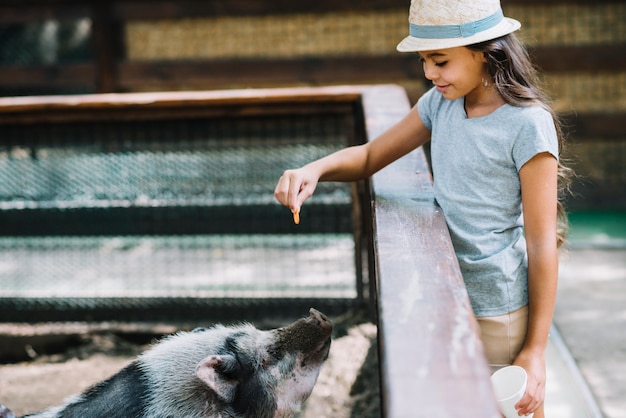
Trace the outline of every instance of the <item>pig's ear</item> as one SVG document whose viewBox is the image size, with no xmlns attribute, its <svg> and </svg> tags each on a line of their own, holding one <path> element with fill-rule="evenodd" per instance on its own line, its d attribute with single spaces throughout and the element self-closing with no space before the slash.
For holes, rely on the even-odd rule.
<svg viewBox="0 0 626 418">
<path fill-rule="evenodd" d="M 234 397 L 238 381 L 233 378 L 239 367 L 239 364 L 234 356 L 230 355 L 210 355 L 200 362 L 196 368 L 196 376 L 200 379 L 225 402 L 232 402 Z"/>
</svg>

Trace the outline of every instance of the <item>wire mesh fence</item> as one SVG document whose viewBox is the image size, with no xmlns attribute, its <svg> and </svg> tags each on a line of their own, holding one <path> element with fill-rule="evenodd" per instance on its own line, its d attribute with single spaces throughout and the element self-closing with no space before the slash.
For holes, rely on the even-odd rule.
<svg viewBox="0 0 626 418">
<path fill-rule="evenodd" d="M 238 120 L 203 120 L 140 122 L 61 124 L 3 127 L 3 146 L 0 152 L 0 196 L 4 206 L 94 206 L 123 204 L 150 205 L 204 203 L 214 205 L 272 201 L 273 187 L 278 175 L 287 167 L 299 166 L 328 152 L 347 142 L 339 119 L 321 118 L 297 118 L 277 124 L 267 120 L 242 121 Z M 323 194 L 347 189 L 334 185 L 322 187 Z"/>
<path fill-rule="evenodd" d="M 65 123 L 4 126 L 0 155 L 0 287 L 0 306 L 32 305 L 32 299 L 47 300 L 46 305 L 81 306 L 87 298 L 113 306 L 140 305 L 142 300 L 161 298 L 170 300 L 192 298 L 204 300 L 207 304 L 220 299 L 245 299 L 316 298 L 347 300 L 357 298 L 354 238 L 351 229 L 351 187 L 344 184 L 322 184 L 317 191 L 309 219 L 303 218 L 303 230 L 293 225 L 289 211 L 273 201 L 273 187 L 285 168 L 299 166 L 346 145 L 351 140 L 346 116 L 311 116 L 269 117 Z"/>
<path fill-rule="evenodd" d="M 172 297 L 229 298 L 273 298 L 298 297 L 355 298 L 354 241 L 350 234 L 307 234 L 303 235 L 228 235 L 160 236 L 72 237 L 48 237 L 0 238 L 0 297 L 52 297 L 69 298 L 104 297 Z"/>
</svg>

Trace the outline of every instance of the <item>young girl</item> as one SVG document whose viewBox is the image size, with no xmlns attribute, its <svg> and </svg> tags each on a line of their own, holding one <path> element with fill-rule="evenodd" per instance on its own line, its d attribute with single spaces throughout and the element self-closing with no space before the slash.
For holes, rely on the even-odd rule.
<svg viewBox="0 0 626 418">
<path fill-rule="evenodd" d="M 558 121 L 538 87 L 536 74 L 525 50 L 513 33 L 520 27 L 520 22 L 503 16 L 499 0 L 413 0 L 410 9 L 410 35 L 397 46 L 400 52 L 418 52 L 427 79 L 434 85 L 405 117 L 377 139 L 363 145 L 346 148 L 298 169 L 285 171 L 274 190 L 276 199 L 297 214 L 304 201 L 312 195 L 319 181 L 351 181 L 367 177 L 430 140 L 435 199 L 445 216 L 474 312 L 478 320 L 488 361 L 494 369 L 511 363 L 521 366 L 529 373 L 526 393 L 516 406 L 520 415 L 534 414 L 535 418 L 542 418 L 546 376 L 545 355 L 555 302 L 557 282 L 557 248 L 564 239 L 558 220 L 564 216 L 556 194 L 558 178 L 565 172 L 559 161 L 562 136 Z"/>
</svg>

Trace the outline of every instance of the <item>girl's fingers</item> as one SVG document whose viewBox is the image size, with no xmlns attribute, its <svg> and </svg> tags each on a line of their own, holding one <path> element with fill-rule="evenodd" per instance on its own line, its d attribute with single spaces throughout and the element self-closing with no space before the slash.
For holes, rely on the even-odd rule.
<svg viewBox="0 0 626 418">
<path fill-rule="evenodd" d="M 523 416 L 528 415 L 532 413 L 538 409 L 543 401 L 540 397 L 540 393 L 534 394 L 527 391 L 523 398 L 516 404 L 516 408 L 522 417 Z"/>
<path fill-rule="evenodd" d="M 293 215 L 294 223 L 299 224 L 300 220 L 300 208 L 304 201 L 311 197 L 315 189 L 317 182 L 316 180 L 311 180 L 312 177 L 302 170 L 286 170 L 279 180 L 274 192 L 274 195 L 277 201 L 290 209 Z"/>
<path fill-rule="evenodd" d="M 276 200 L 283 205 L 289 207 L 293 214 L 293 220 L 296 225 L 300 223 L 300 208 L 299 195 L 301 186 L 297 176 L 292 172 L 286 171 L 277 183 L 274 193 Z"/>
<path fill-rule="evenodd" d="M 291 198 L 294 180 L 292 179 L 292 175 L 288 169 L 280 178 L 275 188 L 274 193 L 275 199 L 282 205 L 290 207 L 291 205 Z"/>
<path fill-rule="evenodd" d="M 293 176 L 289 180 L 288 202 L 287 206 L 293 211 L 291 212 L 299 211 L 301 204 L 299 200 L 299 195 L 301 190 L 303 186 L 300 178 Z"/>
</svg>

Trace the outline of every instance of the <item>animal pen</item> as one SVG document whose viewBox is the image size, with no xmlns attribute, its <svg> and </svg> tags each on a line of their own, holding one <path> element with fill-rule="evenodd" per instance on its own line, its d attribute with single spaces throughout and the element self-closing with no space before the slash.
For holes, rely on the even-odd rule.
<svg viewBox="0 0 626 418">
<path fill-rule="evenodd" d="M 4 321 L 207 318 L 211 319 L 298 315 L 311 305 L 332 315 L 354 308 L 370 308 L 378 324 L 382 413 L 389 417 L 409 416 L 417 401 L 426 416 L 446 415 L 498 416 L 476 327 L 442 214 L 434 204 L 429 171 L 423 149 L 418 149 L 373 176 L 370 181 L 351 184 L 321 184 L 314 198 L 303 207 L 300 225 L 294 225 L 288 210 L 273 201 L 273 185 L 285 168 L 297 166 L 344 146 L 374 139 L 407 112 L 410 104 L 401 86 L 377 86 L 169 93 L 145 93 L 0 99 L 0 125 L 3 133 L 0 166 L 3 226 L 0 313 Z"/>
<path fill-rule="evenodd" d="M 306 220 L 299 226 L 292 225 L 290 214 L 273 201 L 273 185 L 284 167 L 298 165 L 355 141 L 354 118 L 347 110 L 351 104 L 296 105 L 291 98 L 267 97 L 260 99 L 206 93 L 76 97 L 54 99 L 48 103 L 19 103 L 3 107 L 1 182 L 3 236 L 1 240 L 4 319 L 20 320 L 40 318 L 43 310 L 47 319 L 106 318 L 171 318 L 179 313 L 188 317 L 194 309 L 223 319 L 246 315 L 258 302 L 284 310 L 289 306 L 316 305 L 331 311 L 363 297 L 361 283 L 355 283 L 355 245 L 351 212 L 352 188 L 343 184 L 322 187 L 318 198 L 304 214 Z"/>
</svg>

